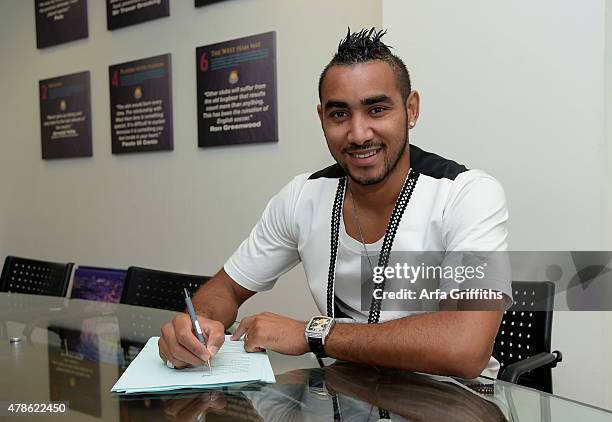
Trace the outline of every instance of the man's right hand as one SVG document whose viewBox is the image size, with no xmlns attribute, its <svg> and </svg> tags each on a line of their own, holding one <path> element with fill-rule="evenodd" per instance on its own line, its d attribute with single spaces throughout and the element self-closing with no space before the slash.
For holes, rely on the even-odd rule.
<svg viewBox="0 0 612 422">
<path fill-rule="evenodd" d="M 196 366 L 205 365 L 207 360 L 211 359 L 218 351 L 221 347 L 225 338 L 224 326 L 221 322 L 201 317 L 197 317 L 207 342 L 207 347 L 200 343 L 194 334 L 190 317 L 186 314 L 180 314 L 171 321 L 165 323 L 161 328 L 162 335 L 159 340 L 158 345 L 160 358 L 165 362 L 169 361 L 173 364 L 175 368 L 183 368 L 189 366 Z"/>
</svg>

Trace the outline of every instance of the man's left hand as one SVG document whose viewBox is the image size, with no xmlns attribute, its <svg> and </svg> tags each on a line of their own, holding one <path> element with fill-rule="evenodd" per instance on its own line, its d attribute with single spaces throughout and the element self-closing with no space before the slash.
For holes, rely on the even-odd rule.
<svg viewBox="0 0 612 422">
<path fill-rule="evenodd" d="M 245 350 L 249 352 L 254 352 L 269 349 L 279 353 L 290 355 L 301 355 L 310 351 L 305 336 L 305 322 L 272 313 L 266 312 L 243 318 L 231 339 L 238 340 L 244 333 L 245 346 Z"/>
</svg>

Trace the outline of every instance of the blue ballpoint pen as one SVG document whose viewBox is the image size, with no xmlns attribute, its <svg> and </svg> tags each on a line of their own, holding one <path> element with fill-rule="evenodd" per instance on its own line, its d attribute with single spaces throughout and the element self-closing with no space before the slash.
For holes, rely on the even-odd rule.
<svg viewBox="0 0 612 422">
<path fill-rule="evenodd" d="M 196 336 L 201 343 L 206 347 L 206 341 L 205 339 L 199 323 L 196 316 L 195 312 L 188 290 L 184 287 L 185 299 L 186 305 L 191 319 L 193 328 Z M 210 358 L 207 362 L 209 369 L 211 369 Z"/>
</svg>

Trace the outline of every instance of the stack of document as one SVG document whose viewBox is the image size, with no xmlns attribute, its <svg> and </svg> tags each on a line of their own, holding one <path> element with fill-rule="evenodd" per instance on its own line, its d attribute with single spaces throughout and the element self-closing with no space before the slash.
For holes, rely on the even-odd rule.
<svg viewBox="0 0 612 422">
<path fill-rule="evenodd" d="M 238 383 L 253 382 L 275 383 L 275 378 L 266 352 L 248 353 L 244 350 L 244 341 L 230 341 L 230 336 L 226 336 L 225 342 L 218 353 L 211 361 L 212 370 L 208 365 L 183 369 L 170 369 L 160 359 L 158 349 L 158 337 L 150 338 L 143 349 L 129 366 L 110 391 L 123 394 L 164 392 L 183 389 L 216 388 Z"/>
</svg>

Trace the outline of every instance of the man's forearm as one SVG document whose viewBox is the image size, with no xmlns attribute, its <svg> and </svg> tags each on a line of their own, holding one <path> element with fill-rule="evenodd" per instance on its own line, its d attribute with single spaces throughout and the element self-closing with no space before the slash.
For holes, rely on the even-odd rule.
<svg viewBox="0 0 612 422">
<path fill-rule="evenodd" d="M 501 319 L 501 311 L 441 311 L 398 319 L 379 324 L 336 324 L 326 342 L 325 349 L 328 355 L 337 359 L 374 365 L 392 367 L 415 371 L 471 378 L 478 376 L 486 365 L 490 357 L 493 340 Z"/>
<path fill-rule="evenodd" d="M 194 307 L 197 314 L 223 323 L 226 329 L 232 325 L 236 319 L 239 306 L 242 302 L 237 297 L 232 287 L 225 278 L 227 275 L 220 272 L 199 288 L 193 298 Z"/>
</svg>

